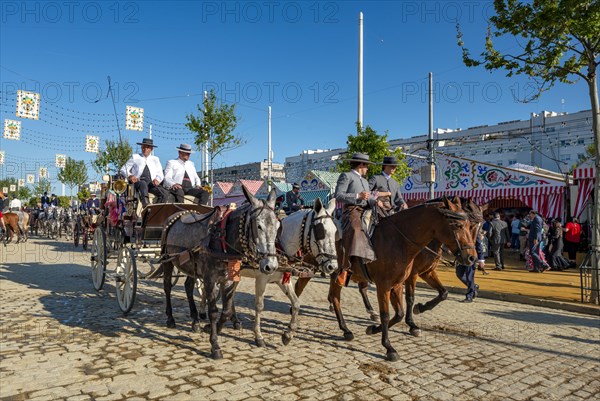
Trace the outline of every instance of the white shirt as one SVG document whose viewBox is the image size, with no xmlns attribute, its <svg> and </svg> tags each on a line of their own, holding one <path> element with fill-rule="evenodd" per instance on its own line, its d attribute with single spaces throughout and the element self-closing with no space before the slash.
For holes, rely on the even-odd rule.
<svg viewBox="0 0 600 401">
<path fill-rule="evenodd" d="M 120 172 L 120 173 L 126 177 L 133 175 L 137 178 L 140 178 L 147 164 L 152 180 L 156 179 L 159 183 L 163 181 L 164 177 L 161 163 L 158 157 L 151 155 L 145 157 L 141 154 L 133 154 L 132 156 L 123 167 Z"/>
<path fill-rule="evenodd" d="M 15 198 L 16 199 L 11 200 L 9 207 L 10 210 L 17 209 L 19 212 L 21 209 L 22 204 L 21 201 L 19 199 Z"/>
<path fill-rule="evenodd" d="M 186 171 L 191 181 L 192 186 L 201 186 L 201 181 L 198 175 L 193 162 L 189 160 L 184 162 L 184 161 L 178 158 L 169 161 L 166 166 L 164 180 L 164 186 L 169 189 L 176 184 L 182 184 Z"/>
</svg>

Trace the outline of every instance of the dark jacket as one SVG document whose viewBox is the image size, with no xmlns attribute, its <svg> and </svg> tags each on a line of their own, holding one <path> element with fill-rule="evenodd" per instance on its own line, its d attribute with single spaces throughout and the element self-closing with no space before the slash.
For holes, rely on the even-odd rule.
<svg viewBox="0 0 600 401">
<path fill-rule="evenodd" d="M 535 238 L 538 242 L 542 241 L 542 235 L 543 223 L 542 219 L 537 213 L 535 217 L 532 221 L 529 227 L 530 230 L 528 236 L 528 241 L 532 242 Z"/>
<path fill-rule="evenodd" d="M 296 211 L 300 209 L 300 206 L 304 205 L 304 201 L 300 196 L 299 194 L 296 194 L 293 190 L 286 193 L 286 211 L 291 213 Z"/>
</svg>

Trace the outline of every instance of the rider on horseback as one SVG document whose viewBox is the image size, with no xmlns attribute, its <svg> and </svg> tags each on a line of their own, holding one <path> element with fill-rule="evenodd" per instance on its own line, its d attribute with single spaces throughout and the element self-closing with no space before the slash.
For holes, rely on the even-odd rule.
<svg viewBox="0 0 600 401">
<path fill-rule="evenodd" d="M 2 210 L 4 209 L 4 204 L 6 196 L 5 195 L 1 190 L 0 192 L 0 225 L 2 229 L 2 233 L 5 233 L 6 231 L 6 227 L 4 221 Z M 4 240 L 4 234 L 3 237 L 3 242 L 6 247 L 6 244 Z"/>
</svg>

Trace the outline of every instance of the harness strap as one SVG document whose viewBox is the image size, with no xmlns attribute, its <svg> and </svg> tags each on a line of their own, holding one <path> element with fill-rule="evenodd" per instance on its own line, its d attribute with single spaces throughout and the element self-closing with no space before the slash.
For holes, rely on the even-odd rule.
<svg viewBox="0 0 600 401">
<path fill-rule="evenodd" d="M 233 210 L 232 209 L 228 209 L 223 215 L 219 225 L 220 233 L 219 239 L 223 253 L 227 253 L 226 229 L 226 225 L 229 216 Z"/>
</svg>

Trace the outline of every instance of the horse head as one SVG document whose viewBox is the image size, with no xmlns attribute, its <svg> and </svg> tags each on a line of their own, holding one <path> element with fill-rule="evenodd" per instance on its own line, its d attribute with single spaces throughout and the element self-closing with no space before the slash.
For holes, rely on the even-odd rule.
<svg viewBox="0 0 600 401">
<path fill-rule="evenodd" d="M 309 246 L 312 248 L 314 242 L 316 253 L 314 255 L 322 272 L 326 274 L 330 274 L 337 270 L 338 266 L 335 242 L 338 235 L 338 228 L 334 220 L 333 215 L 336 205 L 336 199 L 330 200 L 328 206 L 324 207 L 319 198 L 317 198 L 314 207 L 313 213 L 314 213 L 309 230 L 311 231 L 309 238 L 311 238 Z"/>
<path fill-rule="evenodd" d="M 473 228 L 468 216 L 463 209 L 460 199 L 456 198 L 452 200 L 445 197 L 442 199 L 444 206 L 437 209 L 445 218 L 448 224 L 442 224 L 439 231 L 441 236 L 440 240 L 446 245 L 457 258 L 458 263 L 468 266 L 472 265 L 476 261 L 477 257 L 474 244 L 476 239 L 472 236 Z"/>
<path fill-rule="evenodd" d="M 252 195 L 244 186 L 242 186 L 243 192 L 251 206 L 248 212 L 248 217 L 246 220 L 246 232 L 250 241 L 254 243 L 254 250 L 260 259 L 259 262 L 259 269 L 261 273 L 268 274 L 273 274 L 278 268 L 278 261 L 275 248 L 276 237 L 280 222 L 277 218 L 275 211 L 276 192 L 275 189 L 271 190 L 267 200 L 259 200 Z"/>
</svg>

